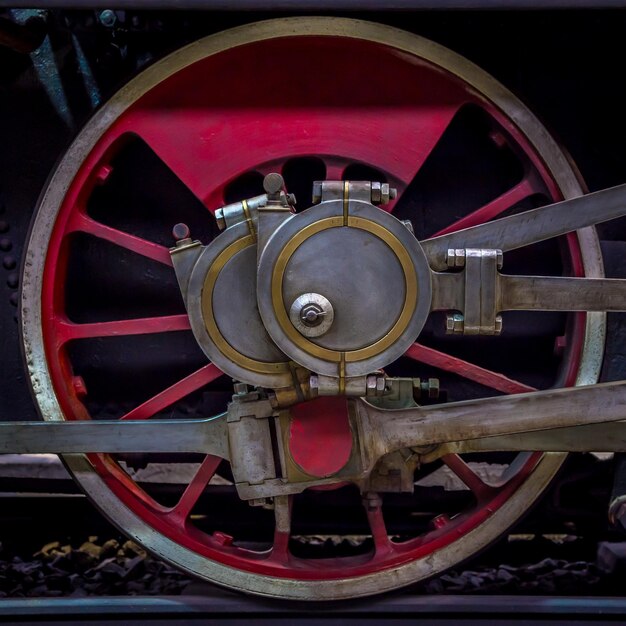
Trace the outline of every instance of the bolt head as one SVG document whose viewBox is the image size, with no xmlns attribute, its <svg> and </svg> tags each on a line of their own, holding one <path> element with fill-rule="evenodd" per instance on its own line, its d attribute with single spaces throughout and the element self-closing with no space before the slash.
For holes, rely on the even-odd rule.
<svg viewBox="0 0 626 626">
<path fill-rule="evenodd" d="M 172 234 L 173 238 L 177 241 L 190 238 L 190 232 L 189 228 L 186 224 L 182 223 L 177 223 L 172 230 Z"/>
<path fill-rule="evenodd" d="M 371 203 L 377 204 L 381 203 L 382 199 L 382 193 L 381 188 L 382 186 L 380 182 L 371 182 Z"/>
<path fill-rule="evenodd" d="M 440 383 L 439 379 L 435 378 L 428 378 L 428 397 L 432 399 L 438 398 L 440 393 Z"/>
<path fill-rule="evenodd" d="M 312 196 L 312 203 L 317 204 L 321 202 L 322 194 L 322 181 L 314 181 L 313 185 Z"/>
<path fill-rule="evenodd" d="M 446 334 L 462 334 L 464 330 L 464 316 L 459 313 L 455 313 L 451 314 L 446 314 Z"/>
<path fill-rule="evenodd" d="M 220 208 L 215 211 L 214 215 L 217 222 L 218 228 L 223 231 L 226 227 L 226 220 L 225 220 L 223 208 Z"/>
<path fill-rule="evenodd" d="M 501 315 L 496 315 L 495 319 L 494 332 L 495 335 L 500 335 L 502 331 L 503 325 L 503 320 Z"/>
<path fill-rule="evenodd" d="M 465 266 L 465 249 L 448 249 L 446 256 L 446 261 L 448 268 L 452 269 L 456 268 L 460 268 Z"/>
<path fill-rule="evenodd" d="M 235 394 L 238 395 L 244 395 L 248 393 L 248 386 L 246 383 L 240 382 L 236 382 L 233 386 Z"/>
<path fill-rule="evenodd" d="M 268 195 L 274 195 L 280 193 L 284 186 L 284 179 L 279 173 L 273 172 L 266 175 L 263 182 L 263 186 L 265 191 Z"/>
</svg>

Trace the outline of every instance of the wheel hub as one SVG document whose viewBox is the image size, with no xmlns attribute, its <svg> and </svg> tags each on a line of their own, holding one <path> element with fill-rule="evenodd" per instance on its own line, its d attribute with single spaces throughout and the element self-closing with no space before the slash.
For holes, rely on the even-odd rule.
<svg viewBox="0 0 626 626">
<path fill-rule="evenodd" d="M 264 179 L 268 202 L 251 213 L 242 210 L 236 222 L 206 247 L 185 238 L 170 252 L 198 343 L 225 372 L 247 383 L 277 388 L 292 384 L 285 356 L 310 371 L 336 381 L 324 389 L 344 393 L 363 386 L 367 375 L 392 362 L 407 350 L 426 322 L 431 302 L 431 273 L 422 248 L 406 224 L 371 204 L 388 201 L 395 192 L 377 182 L 317 182 L 312 193 L 320 203 L 298 215 L 291 212 L 280 174 L 271 173 Z M 241 337 L 241 328 L 255 329 Z"/>
</svg>

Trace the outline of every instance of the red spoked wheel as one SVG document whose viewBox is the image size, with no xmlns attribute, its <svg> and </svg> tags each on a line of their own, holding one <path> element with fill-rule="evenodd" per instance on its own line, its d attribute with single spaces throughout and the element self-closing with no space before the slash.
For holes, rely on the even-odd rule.
<svg viewBox="0 0 626 626">
<path fill-rule="evenodd" d="M 298 18 L 254 24 L 214 35 L 180 50 L 140 74 L 95 115 L 66 154 L 43 197 L 32 227 L 22 285 L 22 330 L 27 364 L 36 402 L 45 420 L 150 419 L 214 415 L 225 409 L 233 383 L 202 355 L 192 336 L 170 262 L 170 226 L 183 220 L 205 244 L 218 233 L 212 212 L 221 205 L 260 193 L 264 173 L 281 171 L 301 210 L 310 206 L 313 179 L 382 180 L 398 188 L 398 198 L 385 207 L 400 219 L 410 219 L 419 239 L 480 223 L 498 216 L 582 193 L 575 174 L 562 152 L 531 113 L 504 88 L 465 59 L 417 36 L 376 24 L 333 18 Z M 385 493 L 364 505 L 353 484 L 291 496 L 288 520 L 276 525 L 273 512 L 239 502 L 226 464 L 213 457 L 128 458 L 100 455 L 66 457 L 66 463 L 89 496 L 116 525 L 150 550 L 183 569 L 208 580 L 256 594 L 299 599 L 337 599 L 378 593 L 429 577 L 474 554 L 504 532 L 536 500 L 560 466 L 563 454 L 447 455 L 416 473 L 414 494 Z M 473 339 L 445 335 L 443 319 L 434 314 L 406 355 L 387 369 L 390 374 L 439 378 L 449 400 L 596 382 L 602 358 L 604 319 L 600 314 L 506 314 L 502 336 Z M 343 401 L 317 400 L 294 409 L 290 444 L 299 464 L 318 476 L 334 472 L 350 436 Z M 595 232 L 587 230 L 505 255 L 505 269 L 510 273 L 602 275 Z M 139 463 L 176 469 L 176 488 L 157 489 L 131 469 Z"/>
</svg>

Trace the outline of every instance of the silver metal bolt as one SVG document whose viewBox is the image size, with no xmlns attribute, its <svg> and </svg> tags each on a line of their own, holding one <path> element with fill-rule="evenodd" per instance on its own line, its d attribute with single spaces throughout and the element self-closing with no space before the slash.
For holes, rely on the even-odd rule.
<svg viewBox="0 0 626 626">
<path fill-rule="evenodd" d="M 312 203 L 317 204 L 321 202 L 322 194 L 322 181 L 316 181 L 313 183 L 312 198 Z"/>
<path fill-rule="evenodd" d="M 440 391 L 440 383 L 439 379 L 435 378 L 429 378 L 427 385 L 427 394 L 430 399 L 435 399 L 439 397 Z"/>
<path fill-rule="evenodd" d="M 382 194 L 381 191 L 381 183 L 377 182 L 371 182 L 371 202 L 375 204 L 381 203 Z"/>
<path fill-rule="evenodd" d="M 290 320 L 294 327 L 303 335 L 307 337 L 317 337 L 322 335 L 330 329 L 334 320 L 334 311 L 332 305 L 325 297 L 320 294 L 314 293 L 307 293 L 299 296 L 292 304 L 289 311 Z"/>
<path fill-rule="evenodd" d="M 446 314 L 446 334 L 462 334 L 464 330 L 464 316 L 459 313 Z"/>
<path fill-rule="evenodd" d="M 380 204 L 384 205 L 397 197 L 397 189 L 390 187 L 388 183 L 372 182 L 371 185 L 371 202 L 374 204 Z"/>
<path fill-rule="evenodd" d="M 389 183 L 385 183 L 381 185 L 381 196 L 380 203 L 384 205 L 389 203 L 389 201 L 395 199 L 397 195 L 397 190 L 394 188 L 390 188 Z"/>
<path fill-rule="evenodd" d="M 233 387 L 236 395 L 244 395 L 248 393 L 248 386 L 246 383 L 240 382 L 236 382 Z"/>
<path fill-rule="evenodd" d="M 446 261 L 448 268 L 452 269 L 456 268 L 460 268 L 465 266 L 465 249 L 448 249 L 446 256 Z"/>
<path fill-rule="evenodd" d="M 273 172 L 266 175 L 263 182 L 263 186 L 265 191 L 268 195 L 274 195 L 280 193 L 284 186 L 284 179 L 279 173 Z"/>
<path fill-rule="evenodd" d="M 403 225 L 414 235 L 415 233 L 414 228 L 411 221 L 409 220 L 401 220 Z"/>
<path fill-rule="evenodd" d="M 223 208 L 220 208 L 215 211 L 214 215 L 217 222 L 218 228 L 223 231 L 226 227 L 226 222 L 224 214 Z"/>
<path fill-rule="evenodd" d="M 192 239 L 190 237 L 190 232 L 189 228 L 186 224 L 182 223 L 178 223 L 173 227 L 172 231 L 172 235 L 176 243 L 176 247 L 182 247 L 192 243 Z"/>
<path fill-rule="evenodd" d="M 496 250 L 497 268 L 499 270 L 503 269 L 503 254 L 502 250 Z"/>
<path fill-rule="evenodd" d="M 495 335 L 500 335 L 502 331 L 503 325 L 503 320 L 501 315 L 496 315 L 495 319 L 494 332 Z"/>
<path fill-rule="evenodd" d="M 319 388 L 319 378 L 316 374 L 312 375 L 311 376 L 309 380 L 309 386 L 312 391 L 315 390 L 316 392 Z"/>
<path fill-rule="evenodd" d="M 310 323 L 315 321 L 317 320 L 319 316 L 317 312 L 312 310 L 308 310 L 304 315 L 302 319 Z"/>
</svg>

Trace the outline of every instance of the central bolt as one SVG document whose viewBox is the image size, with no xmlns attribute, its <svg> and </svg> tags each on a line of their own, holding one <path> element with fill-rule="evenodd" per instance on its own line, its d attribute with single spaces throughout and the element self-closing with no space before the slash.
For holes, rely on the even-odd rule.
<svg viewBox="0 0 626 626">
<path fill-rule="evenodd" d="M 309 326 L 316 326 L 322 322 L 322 319 L 326 312 L 319 306 L 314 303 L 311 303 L 302 308 L 300 313 L 301 319 L 303 322 Z"/>
<path fill-rule="evenodd" d="M 298 331 L 303 335 L 307 337 L 315 337 L 320 336 L 328 331 L 333 323 L 334 313 L 332 305 L 324 296 L 314 293 L 305 293 L 298 297 L 293 303 L 289 313 L 291 322 Z"/>
</svg>

